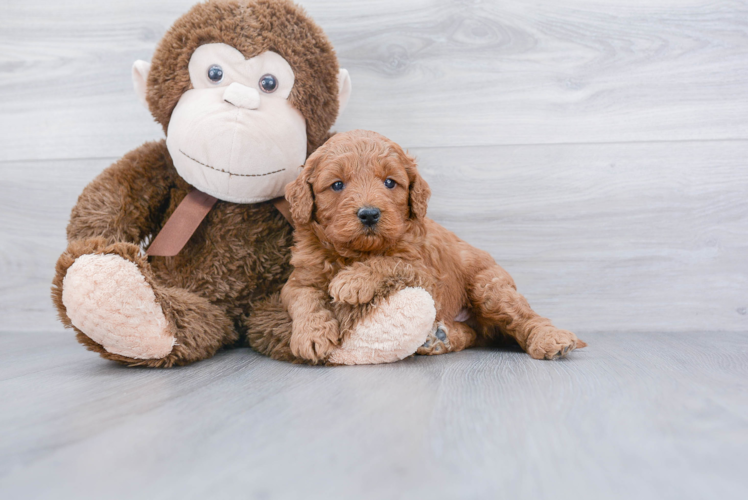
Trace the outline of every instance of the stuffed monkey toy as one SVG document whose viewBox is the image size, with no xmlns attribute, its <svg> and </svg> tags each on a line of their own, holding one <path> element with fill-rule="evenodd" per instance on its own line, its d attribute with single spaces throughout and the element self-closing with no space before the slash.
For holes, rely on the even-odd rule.
<svg viewBox="0 0 748 500">
<path fill-rule="evenodd" d="M 253 324 L 256 307 L 274 307 L 269 301 L 288 279 L 292 228 L 284 213 L 284 187 L 296 178 L 306 158 L 330 136 L 329 130 L 350 96 L 351 86 L 347 71 L 339 69 L 334 50 L 323 32 L 300 8 L 285 0 L 225 0 L 200 3 L 175 22 L 158 45 L 151 63 L 137 61 L 133 68 L 134 87 L 166 134 L 166 140 L 143 144 L 106 169 L 84 189 L 73 209 L 67 230 L 68 246 L 58 261 L 51 295 L 64 325 L 76 330 L 78 342 L 105 358 L 132 366 L 168 367 L 187 364 L 210 357 L 221 348 L 242 344 Z M 430 332 L 435 314 L 432 298 L 422 290 L 406 288 L 359 325 L 347 344 L 340 347 L 345 363 L 393 361 L 414 353 Z M 284 357 L 261 344 L 259 351 L 280 359 Z M 378 342 L 383 324 L 390 343 Z M 276 326 L 265 321 L 260 327 L 272 330 Z"/>
</svg>

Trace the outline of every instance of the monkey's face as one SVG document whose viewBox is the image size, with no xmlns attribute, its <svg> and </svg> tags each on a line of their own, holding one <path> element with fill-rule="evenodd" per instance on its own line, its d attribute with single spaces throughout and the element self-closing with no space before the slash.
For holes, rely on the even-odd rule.
<svg viewBox="0 0 748 500">
<path fill-rule="evenodd" d="M 192 55 L 189 64 L 189 74 L 192 88 L 182 95 L 172 114 L 167 133 L 167 147 L 179 174 L 191 185 L 221 200 L 239 203 L 253 203 L 265 201 L 283 195 L 285 186 L 296 178 L 306 158 L 307 141 L 305 120 L 301 113 L 292 106 L 288 99 L 295 82 L 294 72 L 288 62 L 277 53 L 268 51 L 246 60 L 240 51 L 221 42 L 199 46 Z"/>
</svg>

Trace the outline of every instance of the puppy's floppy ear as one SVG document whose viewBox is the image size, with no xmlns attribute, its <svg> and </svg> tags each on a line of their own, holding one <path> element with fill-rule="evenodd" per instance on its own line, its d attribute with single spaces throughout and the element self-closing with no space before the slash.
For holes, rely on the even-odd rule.
<svg viewBox="0 0 748 500">
<path fill-rule="evenodd" d="M 418 172 L 417 168 L 417 164 L 415 160 L 412 156 L 406 154 L 407 168 L 409 179 L 409 202 L 411 217 L 412 219 L 421 220 L 426 216 L 428 203 L 431 193 L 430 189 L 428 185 Z"/>
<path fill-rule="evenodd" d="M 316 153 L 309 157 L 302 171 L 294 182 L 287 185 L 285 191 L 285 196 L 290 205 L 290 211 L 293 219 L 296 226 L 307 224 L 311 222 L 312 215 L 314 204 L 314 197 L 310 178 L 316 166 L 320 155 Z"/>
</svg>

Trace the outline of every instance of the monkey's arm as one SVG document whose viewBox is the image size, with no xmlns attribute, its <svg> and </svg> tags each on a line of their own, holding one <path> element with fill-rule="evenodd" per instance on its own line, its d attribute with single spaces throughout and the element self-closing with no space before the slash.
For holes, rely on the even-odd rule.
<svg viewBox="0 0 748 500">
<path fill-rule="evenodd" d="M 330 283 L 329 290 L 343 337 L 342 345 L 332 353 L 327 361 L 337 364 L 369 364 L 394 362 L 415 353 L 434 330 L 437 307 L 432 296 L 433 288 L 430 275 L 420 261 L 406 262 L 396 257 L 375 257 L 364 261 L 355 263 L 340 271 Z"/>
<path fill-rule="evenodd" d="M 356 270 L 366 273 L 375 269 L 384 275 L 379 291 L 389 288 L 375 308 L 357 305 L 333 304 L 325 286 L 328 278 L 320 268 L 296 268 L 281 292 L 281 304 L 268 304 L 255 315 L 255 323 L 250 325 L 249 339 L 252 347 L 277 359 L 294 361 L 302 359 L 313 364 L 324 362 L 335 364 L 369 364 L 394 362 L 413 354 L 425 341 L 434 328 L 436 309 L 430 293 L 423 289 L 409 286 L 424 284 L 425 279 L 419 277 L 417 266 L 405 266 L 390 257 L 373 262 L 368 266 L 356 266 Z"/>
<path fill-rule="evenodd" d="M 77 241 L 91 238 L 104 238 L 108 244 L 120 242 L 138 244 L 158 227 L 162 217 L 159 213 L 167 200 L 174 181 L 174 169 L 167 164 L 168 155 L 164 141 L 147 143 L 129 153 L 101 173 L 84 189 L 72 211 L 70 222 L 67 228 L 68 242 Z"/>
</svg>

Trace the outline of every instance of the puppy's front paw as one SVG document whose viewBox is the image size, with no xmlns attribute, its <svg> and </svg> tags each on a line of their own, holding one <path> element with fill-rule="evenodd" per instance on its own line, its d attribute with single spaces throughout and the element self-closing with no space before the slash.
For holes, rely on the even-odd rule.
<svg viewBox="0 0 748 500">
<path fill-rule="evenodd" d="M 328 358 L 339 342 L 339 328 L 337 322 L 333 321 L 323 321 L 319 322 L 294 322 L 290 345 L 291 351 L 294 356 L 315 362 L 319 362 Z"/>
<path fill-rule="evenodd" d="M 340 302 L 355 305 L 365 304 L 369 302 L 373 299 L 377 285 L 370 273 L 366 272 L 364 268 L 355 268 L 351 267 L 341 271 L 331 280 L 328 291 L 334 302 Z"/>
<path fill-rule="evenodd" d="M 580 340 L 571 331 L 561 330 L 550 326 L 544 327 L 533 335 L 528 345 L 526 350 L 528 354 L 535 359 L 546 359 L 551 360 L 566 356 L 576 348 L 586 347 L 586 343 Z"/>
</svg>

